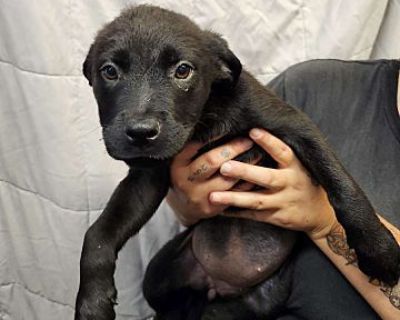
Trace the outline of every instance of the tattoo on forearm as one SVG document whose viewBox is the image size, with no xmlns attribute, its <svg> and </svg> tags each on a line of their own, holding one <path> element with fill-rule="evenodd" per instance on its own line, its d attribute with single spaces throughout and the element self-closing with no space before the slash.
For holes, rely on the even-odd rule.
<svg viewBox="0 0 400 320">
<path fill-rule="evenodd" d="M 391 287 L 384 283 L 376 279 L 372 279 L 374 280 L 370 280 L 370 283 L 379 287 L 380 287 L 381 291 L 389 298 L 389 300 L 394 307 L 400 310 L 400 283 L 397 283 L 395 286 Z"/>
<path fill-rule="evenodd" d="M 381 289 L 384 293 L 389 299 L 392 305 L 398 309 L 400 309 L 400 285 L 398 282 L 394 287 L 390 287 L 384 284 L 382 284 L 380 285 Z"/>
<path fill-rule="evenodd" d="M 344 230 L 340 225 L 333 230 L 331 232 L 327 237 L 327 242 L 331 250 L 335 253 L 344 257 L 348 263 L 348 264 L 352 264 L 357 266 L 357 257 L 354 249 L 351 249 L 347 243 L 347 240 L 346 235 Z"/>
<path fill-rule="evenodd" d="M 347 241 L 346 235 L 344 230 L 340 225 L 330 232 L 330 233 L 327 237 L 327 242 L 330 249 L 335 253 L 344 257 L 348 263 L 357 267 L 357 257 L 355 251 L 348 246 Z M 395 308 L 400 309 L 400 283 L 397 283 L 395 286 L 391 287 L 378 280 L 370 280 L 370 284 L 371 283 L 379 287 L 384 294 L 388 297 L 390 302 Z"/>
<path fill-rule="evenodd" d="M 209 168 L 206 164 L 202 164 L 199 169 L 198 169 L 187 178 L 188 181 L 192 182 L 196 180 L 197 178 L 205 173 L 209 170 Z"/>
</svg>

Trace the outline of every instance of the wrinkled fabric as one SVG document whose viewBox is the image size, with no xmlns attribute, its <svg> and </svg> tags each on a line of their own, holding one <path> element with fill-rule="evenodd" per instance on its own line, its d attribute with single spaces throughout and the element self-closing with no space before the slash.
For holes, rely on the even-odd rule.
<svg viewBox="0 0 400 320">
<path fill-rule="evenodd" d="M 123 163 L 113 160 L 107 155 L 102 142 L 95 101 L 86 80 L 81 74 L 81 65 L 98 28 L 118 14 L 121 8 L 140 1 L 107 0 L 31 1 L 0 0 L 0 72 L 2 81 L 0 87 L 0 320 L 68 320 L 73 318 L 74 303 L 79 281 L 79 259 L 84 232 L 102 210 L 116 185 L 128 169 Z M 366 59 L 400 57 L 400 2 L 396 0 L 332 1 L 325 0 L 233 1 L 223 0 L 187 1 L 147 1 L 188 15 L 202 27 L 222 33 L 246 68 L 265 83 L 292 64 L 313 58 Z M 152 314 L 141 294 L 141 282 L 146 265 L 151 257 L 180 228 L 169 208 L 164 203 L 159 211 L 137 236 L 130 240 L 119 255 L 116 278 L 119 295 L 116 319 L 143 319 Z"/>
</svg>

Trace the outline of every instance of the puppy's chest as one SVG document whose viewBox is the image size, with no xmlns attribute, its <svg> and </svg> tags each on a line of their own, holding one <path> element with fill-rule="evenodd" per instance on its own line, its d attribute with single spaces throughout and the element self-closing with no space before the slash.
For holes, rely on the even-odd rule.
<svg viewBox="0 0 400 320">
<path fill-rule="evenodd" d="M 295 239 L 295 234 L 277 227 L 263 223 L 249 220 L 222 217 L 218 216 L 213 218 L 204 220 L 193 229 L 192 246 L 193 254 L 200 263 L 209 277 L 217 283 L 221 281 L 232 287 L 239 289 L 249 288 L 269 277 L 283 262 L 287 257 L 293 247 Z"/>
</svg>

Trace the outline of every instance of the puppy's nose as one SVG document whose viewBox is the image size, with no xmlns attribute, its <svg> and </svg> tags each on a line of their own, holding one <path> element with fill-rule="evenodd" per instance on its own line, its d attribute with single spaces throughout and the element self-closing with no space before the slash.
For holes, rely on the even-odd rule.
<svg viewBox="0 0 400 320">
<path fill-rule="evenodd" d="M 159 136 L 160 132 L 160 124 L 157 120 L 153 119 L 148 119 L 144 120 L 137 121 L 132 123 L 126 127 L 125 133 L 128 138 L 130 142 L 136 145 L 143 145 L 150 142 L 150 141 L 154 140 Z"/>
</svg>

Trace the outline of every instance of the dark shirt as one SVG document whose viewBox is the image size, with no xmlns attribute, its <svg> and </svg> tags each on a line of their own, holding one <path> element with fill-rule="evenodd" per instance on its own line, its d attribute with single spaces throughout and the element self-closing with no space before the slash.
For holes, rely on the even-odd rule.
<svg viewBox="0 0 400 320">
<path fill-rule="evenodd" d="M 396 60 L 360 61 L 313 60 L 290 67 L 267 85 L 288 103 L 301 109 L 315 122 L 346 168 L 359 184 L 379 213 L 397 227 L 400 227 L 400 120 L 397 108 L 397 90 L 400 62 Z M 290 314 L 305 319 L 364 319 L 380 319 L 369 306 L 333 265 L 305 236 L 302 240 L 300 252 L 295 259 L 295 273 L 292 291 L 289 301 Z"/>
</svg>

